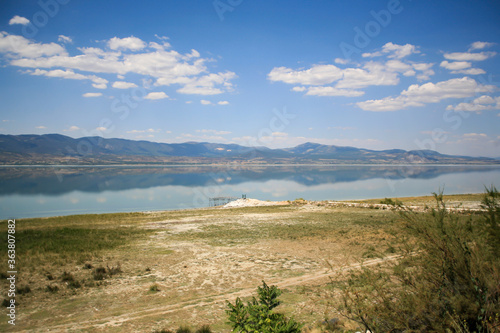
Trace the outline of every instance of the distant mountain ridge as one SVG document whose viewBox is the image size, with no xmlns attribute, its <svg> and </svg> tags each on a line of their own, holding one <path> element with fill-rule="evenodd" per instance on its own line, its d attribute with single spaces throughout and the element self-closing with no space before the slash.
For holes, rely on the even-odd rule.
<svg viewBox="0 0 500 333">
<path fill-rule="evenodd" d="M 499 164 L 499 160 L 491 158 L 446 155 L 430 150 L 416 150 L 408 151 L 400 149 L 383 150 L 379 151 L 360 148 L 319 144 L 308 142 L 292 148 L 278 149 L 272 149 L 265 147 L 247 147 L 235 144 L 223 144 L 202 142 L 164 143 L 113 138 L 92 137 L 74 138 L 58 134 L 47 134 L 43 135 L 0 135 L 0 165 L 56 164 L 80 164 L 84 165 L 101 164 L 173 164 L 186 163 L 191 164 L 210 163 L 236 163 L 283 164 L 319 163 L 336 164 L 358 163 L 363 164 L 395 164 L 399 163 L 420 164 Z"/>
</svg>

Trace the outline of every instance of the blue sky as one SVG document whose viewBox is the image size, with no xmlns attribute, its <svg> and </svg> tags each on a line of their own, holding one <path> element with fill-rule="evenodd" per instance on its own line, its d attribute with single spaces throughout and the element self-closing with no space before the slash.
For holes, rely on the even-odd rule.
<svg viewBox="0 0 500 333">
<path fill-rule="evenodd" d="M 249 146 L 290 147 L 309 142 L 376 149 L 432 149 L 443 153 L 500 157 L 500 3 L 496 1 L 434 1 L 420 0 L 360 1 L 295 0 L 279 1 L 244 0 L 170 1 L 87 1 L 65 0 L 17 1 L 3 0 L 0 5 L 0 134 L 35 134 L 58 133 L 74 137 L 94 135 L 161 142 L 197 141 L 239 144 Z"/>
</svg>

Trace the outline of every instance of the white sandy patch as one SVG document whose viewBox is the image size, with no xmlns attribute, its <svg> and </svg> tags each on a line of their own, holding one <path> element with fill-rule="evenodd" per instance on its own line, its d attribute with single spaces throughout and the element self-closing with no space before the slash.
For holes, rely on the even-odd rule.
<svg viewBox="0 0 500 333">
<path fill-rule="evenodd" d="M 266 206 L 284 205 L 288 205 L 290 203 L 287 201 L 263 201 L 256 199 L 252 199 L 249 198 L 245 199 L 239 199 L 231 202 L 221 207 L 224 208 L 245 207 Z"/>
</svg>

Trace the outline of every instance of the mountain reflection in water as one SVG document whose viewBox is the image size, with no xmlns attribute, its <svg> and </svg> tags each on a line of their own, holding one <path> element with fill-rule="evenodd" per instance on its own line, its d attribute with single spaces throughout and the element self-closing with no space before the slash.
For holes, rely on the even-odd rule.
<svg viewBox="0 0 500 333">
<path fill-rule="evenodd" d="M 207 207 L 210 197 L 247 195 L 247 197 L 263 200 L 293 200 L 300 197 L 310 200 L 339 200 L 427 195 L 444 188 L 446 194 L 484 192 L 484 186 L 498 185 L 500 178 L 500 165 L 486 166 L 456 165 L 408 166 L 358 165 L 316 166 L 261 166 L 215 167 L 211 166 L 135 167 L 0 167 L 0 210 L 5 218 L 39 217 L 70 214 L 162 210 Z"/>
</svg>

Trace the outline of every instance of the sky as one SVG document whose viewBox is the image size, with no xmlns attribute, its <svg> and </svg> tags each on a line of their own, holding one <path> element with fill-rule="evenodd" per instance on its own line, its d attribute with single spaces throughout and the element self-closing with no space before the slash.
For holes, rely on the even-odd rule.
<svg viewBox="0 0 500 333">
<path fill-rule="evenodd" d="M 373 149 L 432 149 L 445 154 L 500 157 L 500 2 L 491 0 L 382 0 L 276 0 L 185 0 L 181 1 L 79 0 L 1 0 L 0 8 L 0 134 L 61 134 L 73 137 L 97 136 L 170 143 L 191 141 L 225 143 L 276 148 L 292 147 L 306 142 Z"/>
</svg>

